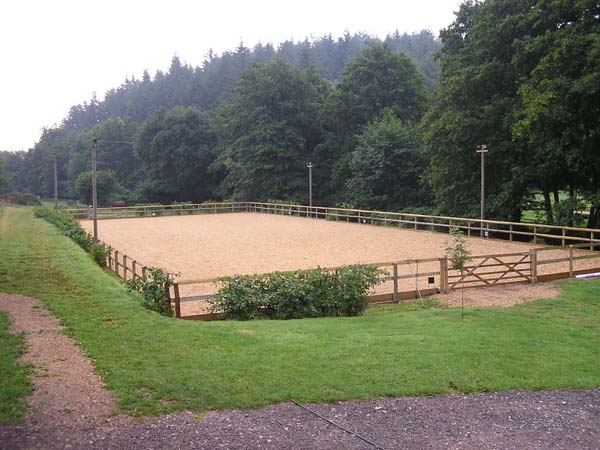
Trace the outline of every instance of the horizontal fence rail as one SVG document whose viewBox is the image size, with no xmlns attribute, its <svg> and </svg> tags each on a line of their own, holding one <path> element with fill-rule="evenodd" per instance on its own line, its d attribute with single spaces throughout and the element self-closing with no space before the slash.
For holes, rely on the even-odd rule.
<svg viewBox="0 0 600 450">
<path fill-rule="evenodd" d="M 578 244 L 587 243 L 586 247 L 591 250 L 600 245 L 600 230 L 596 229 L 513 222 L 444 216 L 378 211 L 355 209 L 258 202 L 211 202 L 198 204 L 156 205 L 125 207 L 97 208 L 98 219 L 137 217 L 152 217 L 170 215 L 252 212 L 283 215 L 386 226 L 394 226 L 417 230 L 445 232 L 452 228 L 458 228 L 468 236 L 483 236 L 491 238 L 499 238 L 511 241 L 517 239 L 521 240 L 528 239 L 535 245 L 544 243 L 565 246 L 569 244 Z M 89 219 L 93 215 L 90 208 L 65 209 L 66 213 L 80 219 Z"/>
<path fill-rule="evenodd" d="M 533 283 L 572 277 L 582 274 L 600 272 L 600 262 L 591 268 L 575 269 L 576 261 L 600 259 L 600 230 L 594 229 L 508 222 L 488 220 L 342 208 L 312 207 L 301 205 L 254 202 L 211 202 L 202 204 L 156 205 L 125 207 L 97 208 L 98 219 L 169 216 L 174 215 L 237 213 L 246 212 L 272 214 L 393 227 L 422 231 L 447 232 L 452 228 L 459 228 L 468 236 L 520 240 L 527 239 L 535 245 L 552 243 L 556 245 L 533 249 L 528 252 L 472 256 L 463 273 L 452 269 L 452 260 L 445 257 L 407 260 L 370 264 L 388 272 L 382 279 L 383 287 L 370 296 L 369 303 L 374 305 L 399 302 L 442 292 L 446 293 L 460 286 L 467 288 L 526 282 Z M 176 317 L 181 317 L 181 304 L 188 302 L 206 302 L 215 296 L 218 289 L 219 278 L 176 280 L 171 291 L 164 293 L 172 302 Z M 110 247 L 106 265 L 124 280 L 149 277 L 148 267 Z M 69 215 L 81 219 L 91 219 L 92 209 L 65 209 Z M 564 269 L 538 275 L 539 268 L 551 264 Z M 183 318 L 208 318 L 209 314 L 198 314 Z M 325 270 L 336 270 L 340 267 L 333 267 Z M 551 253 L 562 252 L 557 256 Z"/>
</svg>

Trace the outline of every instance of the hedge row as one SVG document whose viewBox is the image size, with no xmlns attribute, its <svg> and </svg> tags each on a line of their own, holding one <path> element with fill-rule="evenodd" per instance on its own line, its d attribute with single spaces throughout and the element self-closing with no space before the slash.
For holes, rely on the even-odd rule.
<svg viewBox="0 0 600 450">
<path fill-rule="evenodd" d="M 106 267 L 106 264 L 109 250 L 105 244 L 93 242 L 93 236 L 82 228 L 78 221 L 59 210 L 55 210 L 45 206 L 35 208 L 34 216 L 39 218 L 43 218 L 57 227 L 62 234 L 70 238 L 78 244 L 82 249 L 91 254 L 96 263 L 102 267 Z"/>
<path fill-rule="evenodd" d="M 260 275 L 241 275 L 220 278 L 221 288 L 215 297 L 209 301 L 213 312 L 224 312 L 226 317 L 242 320 L 248 320 L 258 318 L 281 319 L 290 319 L 331 316 L 354 316 L 363 312 L 367 307 L 367 294 L 370 289 L 381 282 L 381 277 L 385 272 L 373 266 L 363 265 L 351 265 L 333 271 L 320 268 L 296 272 L 278 272 Z"/>
</svg>

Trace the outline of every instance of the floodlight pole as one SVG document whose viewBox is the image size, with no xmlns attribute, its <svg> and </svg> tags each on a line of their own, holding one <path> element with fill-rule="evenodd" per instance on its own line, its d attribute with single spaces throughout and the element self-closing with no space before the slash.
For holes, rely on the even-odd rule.
<svg viewBox="0 0 600 450">
<path fill-rule="evenodd" d="M 57 158 L 58 157 L 54 156 L 53 166 L 54 170 L 54 209 L 57 210 L 58 208 L 58 181 L 57 162 Z"/>
<path fill-rule="evenodd" d="M 98 244 L 98 236 L 97 213 L 97 202 L 96 163 L 96 152 L 97 140 L 94 136 L 92 139 L 92 197 L 93 219 L 93 242 Z"/>
<path fill-rule="evenodd" d="M 480 237 L 484 237 L 483 223 L 485 216 L 485 156 L 488 152 L 487 145 L 484 144 L 479 146 L 476 152 L 481 154 L 481 200 L 480 215 L 481 219 L 480 228 Z"/>
<path fill-rule="evenodd" d="M 312 170 L 313 166 L 312 162 L 308 162 L 306 167 L 308 168 L 308 173 L 309 179 L 308 184 L 309 182 L 309 205 L 311 216 L 312 214 Z"/>
</svg>

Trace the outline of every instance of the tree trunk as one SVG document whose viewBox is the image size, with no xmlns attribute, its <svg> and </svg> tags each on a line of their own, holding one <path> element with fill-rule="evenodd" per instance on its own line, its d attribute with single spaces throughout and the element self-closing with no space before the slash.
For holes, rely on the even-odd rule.
<svg viewBox="0 0 600 450">
<path fill-rule="evenodd" d="M 555 190 L 554 192 L 553 190 L 554 203 L 557 204 L 558 204 L 560 200 L 559 198 L 559 194 L 557 190 Z"/>
<path fill-rule="evenodd" d="M 568 212 L 568 225 L 569 227 L 573 227 L 574 208 L 575 204 L 575 190 L 572 184 L 569 189 L 569 198 L 570 200 Z"/>
<path fill-rule="evenodd" d="M 600 228 L 600 208 L 597 206 L 591 206 L 588 219 L 587 228 L 592 228 L 596 229 Z"/>
<path fill-rule="evenodd" d="M 550 193 L 548 190 L 544 189 L 543 188 L 544 206 L 546 213 L 547 224 L 553 224 L 553 218 L 552 205 L 550 197 Z"/>
</svg>

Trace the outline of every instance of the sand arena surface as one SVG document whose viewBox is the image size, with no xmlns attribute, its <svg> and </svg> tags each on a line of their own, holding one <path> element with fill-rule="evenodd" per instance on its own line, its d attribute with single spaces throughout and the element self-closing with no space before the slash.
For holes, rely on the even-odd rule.
<svg viewBox="0 0 600 450">
<path fill-rule="evenodd" d="M 444 256 L 448 235 L 443 233 L 407 230 L 398 228 L 254 213 L 237 213 L 231 214 L 172 216 L 149 218 L 99 220 L 99 238 L 120 251 L 148 266 L 162 267 L 181 274 L 182 279 L 209 278 L 227 275 L 260 273 L 345 265 L 359 263 L 372 263 Z M 533 245 L 492 239 L 466 238 L 468 250 L 474 255 L 528 251 Z M 82 221 L 82 226 L 89 232 L 92 228 L 92 221 Z"/>
<path fill-rule="evenodd" d="M 178 280 L 207 279 L 228 275 L 262 273 L 347 265 L 351 264 L 389 262 L 423 258 L 438 258 L 444 256 L 449 234 L 371 225 L 256 213 L 227 213 L 143 218 L 109 219 L 99 221 L 99 238 L 120 252 L 148 267 L 160 267 L 179 274 Z M 466 238 L 466 245 L 472 255 L 483 255 L 527 252 L 533 248 L 532 244 L 493 239 Z M 436 275 L 434 285 L 429 285 L 425 276 L 418 279 L 418 290 L 439 286 L 439 261 L 429 263 L 398 265 L 398 274 L 409 278 L 399 280 L 399 291 L 413 291 L 417 287 L 413 275 L 430 272 Z M 212 294 L 218 289 L 214 283 L 180 286 L 181 297 Z M 207 305 L 202 302 L 183 302 L 182 315 L 206 312 Z M 539 265 L 538 274 L 568 271 L 568 263 Z M 566 249 L 539 252 L 538 261 L 567 257 Z M 600 267 L 600 259 L 575 261 L 574 269 Z M 393 283 L 389 281 L 377 287 L 373 293 L 393 293 Z M 514 303 L 514 293 L 507 291 L 504 299 L 491 302 Z M 81 221 L 85 230 L 92 231 L 92 221 Z M 487 300 L 479 294 L 477 304 L 487 306 Z M 539 296 L 547 296 L 545 291 Z"/>
</svg>

